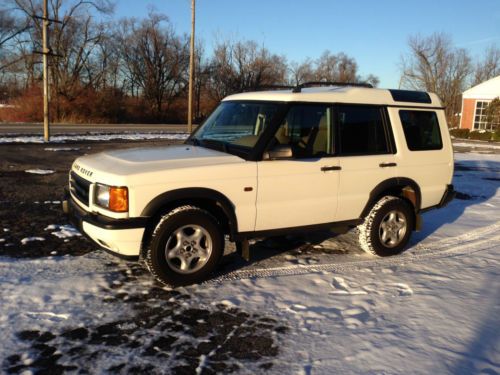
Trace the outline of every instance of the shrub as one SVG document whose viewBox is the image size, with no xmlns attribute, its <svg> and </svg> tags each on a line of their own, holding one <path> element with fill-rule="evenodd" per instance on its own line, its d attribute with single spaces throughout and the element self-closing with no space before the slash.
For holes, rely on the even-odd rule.
<svg viewBox="0 0 500 375">
<path fill-rule="evenodd" d="M 41 87 L 35 85 L 30 87 L 20 96 L 14 99 L 9 102 L 9 107 L 3 108 L 0 116 L 0 121 L 11 122 L 38 122 L 43 121 L 43 97 Z"/>
<path fill-rule="evenodd" d="M 457 138 L 468 139 L 469 137 L 470 130 L 468 129 L 464 129 L 454 128 L 449 130 L 451 136 L 453 136 Z"/>
<path fill-rule="evenodd" d="M 496 142 L 500 142 L 500 128 L 499 128 L 493 133 L 492 140 Z"/>
<path fill-rule="evenodd" d="M 469 139 L 486 141 L 490 141 L 492 138 L 493 133 L 489 131 L 483 131 L 473 131 L 469 133 Z"/>
</svg>

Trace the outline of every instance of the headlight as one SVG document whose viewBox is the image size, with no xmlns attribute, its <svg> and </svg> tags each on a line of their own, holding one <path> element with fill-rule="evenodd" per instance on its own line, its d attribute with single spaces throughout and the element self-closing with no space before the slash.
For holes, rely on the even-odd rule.
<svg viewBox="0 0 500 375">
<path fill-rule="evenodd" d="M 104 185 L 100 184 L 96 184 L 95 195 L 95 203 L 99 206 L 115 212 L 128 212 L 128 191 L 127 187 L 117 187 Z"/>
</svg>

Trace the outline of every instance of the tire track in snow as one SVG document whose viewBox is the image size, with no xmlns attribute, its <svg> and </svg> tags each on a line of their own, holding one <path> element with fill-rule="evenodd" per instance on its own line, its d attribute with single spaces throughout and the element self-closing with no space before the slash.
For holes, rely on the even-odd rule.
<svg viewBox="0 0 500 375">
<path fill-rule="evenodd" d="M 431 244 L 418 244 L 406 251 L 403 255 L 384 258 L 377 258 L 339 263 L 331 263 L 308 265 L 293 265 L 281 267 L 254 269 L 244 269 L 231 272 L 214 278 L 205 282 L 205 284 L 221 283 L 234 280 L 253 278 L 263 278 L 270 277 L 299 275 L 322 272 L 340 272 L 369 267 L 379 267 L 396 266 L 433 259 L 470 254 L 477 252 L 499 247 L 500 239 L 500 221 L 487 227 L 472 231 L 456 237 L 442 239 Z"/>
</svg>

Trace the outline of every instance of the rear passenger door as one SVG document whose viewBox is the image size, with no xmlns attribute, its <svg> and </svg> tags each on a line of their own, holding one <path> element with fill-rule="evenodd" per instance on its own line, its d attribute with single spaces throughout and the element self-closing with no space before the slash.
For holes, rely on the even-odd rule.
<svg viewBox="0 0 500 375">
<path fill-rule="evenodd" d="M 397 165 L 395 155 L 395 145 L 391 127 L 389 126 L 387 112 L 384 107 L 372 105 L 354 105 L 340 104 L 335 107 L 336 146 L 339 165 L 341 167 L 338 204 L 336 220 L 341 221 L 359 218 L 369 199 L 370 192 L 380 183 L 396 176 Z"/>
</svg>

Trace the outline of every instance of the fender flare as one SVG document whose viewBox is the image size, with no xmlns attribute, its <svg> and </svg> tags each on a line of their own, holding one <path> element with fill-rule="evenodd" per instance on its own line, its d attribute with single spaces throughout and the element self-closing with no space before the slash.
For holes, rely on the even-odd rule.
<svg viewBox="0 0 500 375">
<path fill-rule="evenodd" d="M 148 217 L 154 216 L 161 208 L 176 202 L 177 201 L 187 201 L 191 199 L 205 199 L 213 202 L 221 209 L 228 219 L 228 224 L 231 236 L 238 232 L 238 225 L 234 205 L 225 195 L 215 190 L 206 188 L 182 188 L 168 191 L 157 196 L 147 204 L 142 211 L 141 216 Z"/>
<path fill-rule="evenodd" d="M 418 213 L 420 211 L 421 203 L 421 191 L 419 185 L 413 180 L 408 178 L 402 177 L 395 177 L 383 181 L 376 186 L 370 193 L 368 201 L 364 208 L 362 212 L 361 217 L 362 218 L 366 217 L 375 203 L 388 191 L 396 189 L 402 189 L 407 186 L 411 187 L 415 193 L 415 200 L 414 205 L 415 213 Z"/>
</svg>

